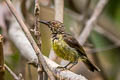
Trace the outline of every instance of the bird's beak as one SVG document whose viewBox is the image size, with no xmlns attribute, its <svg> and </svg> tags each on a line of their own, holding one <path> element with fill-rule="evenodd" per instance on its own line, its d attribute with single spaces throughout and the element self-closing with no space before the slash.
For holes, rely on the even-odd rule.
<svg viewBox="0 0 120 80">
<path fill-rule="evenodd" d="M 41 20 L 38 22 L 45 24 L 45 25 L 49 25 L 49 22 L 47 21 Z"/>
</svg>

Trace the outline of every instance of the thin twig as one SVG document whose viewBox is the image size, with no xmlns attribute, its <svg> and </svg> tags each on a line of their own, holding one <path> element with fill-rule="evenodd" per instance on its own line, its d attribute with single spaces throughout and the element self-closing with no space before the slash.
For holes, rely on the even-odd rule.
<svg viewBox="0 0 120 80">
<path fill-rule="evenodd" d="M 15 80 L 20 80 L 18 76 L 5 64 L 4 65 L 6 70 L 12 75 Z"/>
<path fill-rule="evenodd" d="M 40 14 L 40 8 L 38 0 L 35 0 L 35 7 L 34 9 L 35 21 L 34 25 L 35 24 L 34 30 L 34 34 L 37 40 L 37 43 L 40 49 L 41 49 L 41 44 L 40 33 L 39 29 L 40 31 L 40 22 L 39 24 L 40 18 L 39 20 Z"/>
<path fill-rule="evenodd" d="M 34 27 L 35 31 L 35 34 L 37 37 L 38 33 L 37 35 L 36 31 L 38 31 L 39 26 L 39 22 L 37 22 L 41 19 L 39 19 L 40 15 L 40 9 L 39 2 L 40 1 L 36 0 L 35 1 L 34 13 L 35 19 L 35 29 Z"/>
<path fill-rule="evenodd" d="M 37 40 L 37 44 L 41 50 L 41 44 L 40 33 L 39 29 L 40 31 L 40 23 L 39 22 L 40 18 L 39 20 L 40 14 L 40 10 L 39 1 L 37 0 L 35 0 L 35 8 L 34 9 L 35 21 L 34 26 L 35 24 L 34 28 L 33 32 L 34 30 L 34 35 Z M 43 70 L 42 65 L 39 61 L 38 68 L 38 80 L 43 80 Z M 39 59 L 39 55 L 37 55 L 38 57 Z"/>
<path fill-rule="evenodd" d="M 83 31 L 79 37 L 79 41 L 81 44 L 82 46 L 84 44 L 91 32 L 94 26 L 95 25 L 93 25 L 103 10 L 103 9 L 107 3 L 109 1 L 107 0 L 99 0 L 99 1 L 95 9 L 94 10 L 94 11 L 91 17 L 87 22 Z"/>
<path fill-rule="evenodd" d="M 3 37 L 0 33 L 0 79 L 3 80 L 4 80 L 4 75 L 5 71 L 4 64 L 4 59 L 3 46 Z"/>
<path fill-rule="evenodd" d="M 11 2 L 10 0 L 6 0 L 6 2 L 9 8 L 15 17 L 21 27 L 25 33 L 27 37 L 30 42 L 36 53 L 36 55 L 39 55 L 38 59 L 39 63 L 40 61 L 44 69 L 48 75 L 51 80 L 55 80 L 55 79 L 52 72 L 51 71 L 48 66 L 42 55 L 42 54 L 39 48 L 33 38 L 30 32 L 25 24 L 21 18 L 18 14 Z"/>
</svg>

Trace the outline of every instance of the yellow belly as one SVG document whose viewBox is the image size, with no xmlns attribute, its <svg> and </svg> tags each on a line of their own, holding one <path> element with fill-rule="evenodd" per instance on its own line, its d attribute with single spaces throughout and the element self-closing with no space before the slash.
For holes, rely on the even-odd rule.
<svg viewBox="0 0 120 80">
<path fill-rule="evenodd" d="M 57 55 L 58 56 L 65 60 L 67 60 L 71 62 L 73 62 L 77 60 L 78 60 L 79 56 L 77 52 L 74 48 L 69 47 L 63 40 L 54 40 L 54 43 L 52 40 L 52 46 L 54 51 Z"/>
</svg>

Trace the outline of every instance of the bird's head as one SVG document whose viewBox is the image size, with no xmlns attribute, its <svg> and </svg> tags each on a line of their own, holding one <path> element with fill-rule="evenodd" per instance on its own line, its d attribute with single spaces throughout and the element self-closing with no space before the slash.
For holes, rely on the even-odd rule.
<svg viewBox="0 0 120 80">
<path fill-rule="evenodd" d="M 57 34 L 55 33 L 60 34 L 64 33 L 64 28 L 63 23 L 60 22 L 55 20 L 51 21 L 46 21 L 40 20 L 40 23 L 42 23 L 48 26 L 52 32 L 53 33 Z"/>
</svg>

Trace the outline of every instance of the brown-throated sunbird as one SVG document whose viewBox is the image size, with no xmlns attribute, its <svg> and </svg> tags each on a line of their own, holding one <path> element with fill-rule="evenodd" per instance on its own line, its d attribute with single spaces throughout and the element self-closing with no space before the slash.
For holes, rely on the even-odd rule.
<svg viewBox="0 0 120 80">
<path fill-rule="evenodd" d="M 66 60 L 71 61 L 64 67 L 62 68 L 67 68 L 68 65 L 72 63 L 73 64 L 70 68 L 74 66 L 74 65 L 78 63 L 79 60 L 83 61 L 83 63 L 87 66 L 90 71 L 94 72 L 96 69 L 96 71 L 100 71 L 100 69 L 96 67 L 96 66 L 92 64 L 85 53 L 84 49 L 82 47 L 79 43 L 74 37 L 69 34 L 65 32 L 64 28 L 63 23 L 62 23 L 58 21 L 52 20 L 54 21 L 46 21 L 40 20 L 40 23 L 46 24 L 50 29 L 52 31 L 51 38 L 52 46 L 54 51 L 57 55 L 58 56 L 63 59 Z"/>
</svg>

